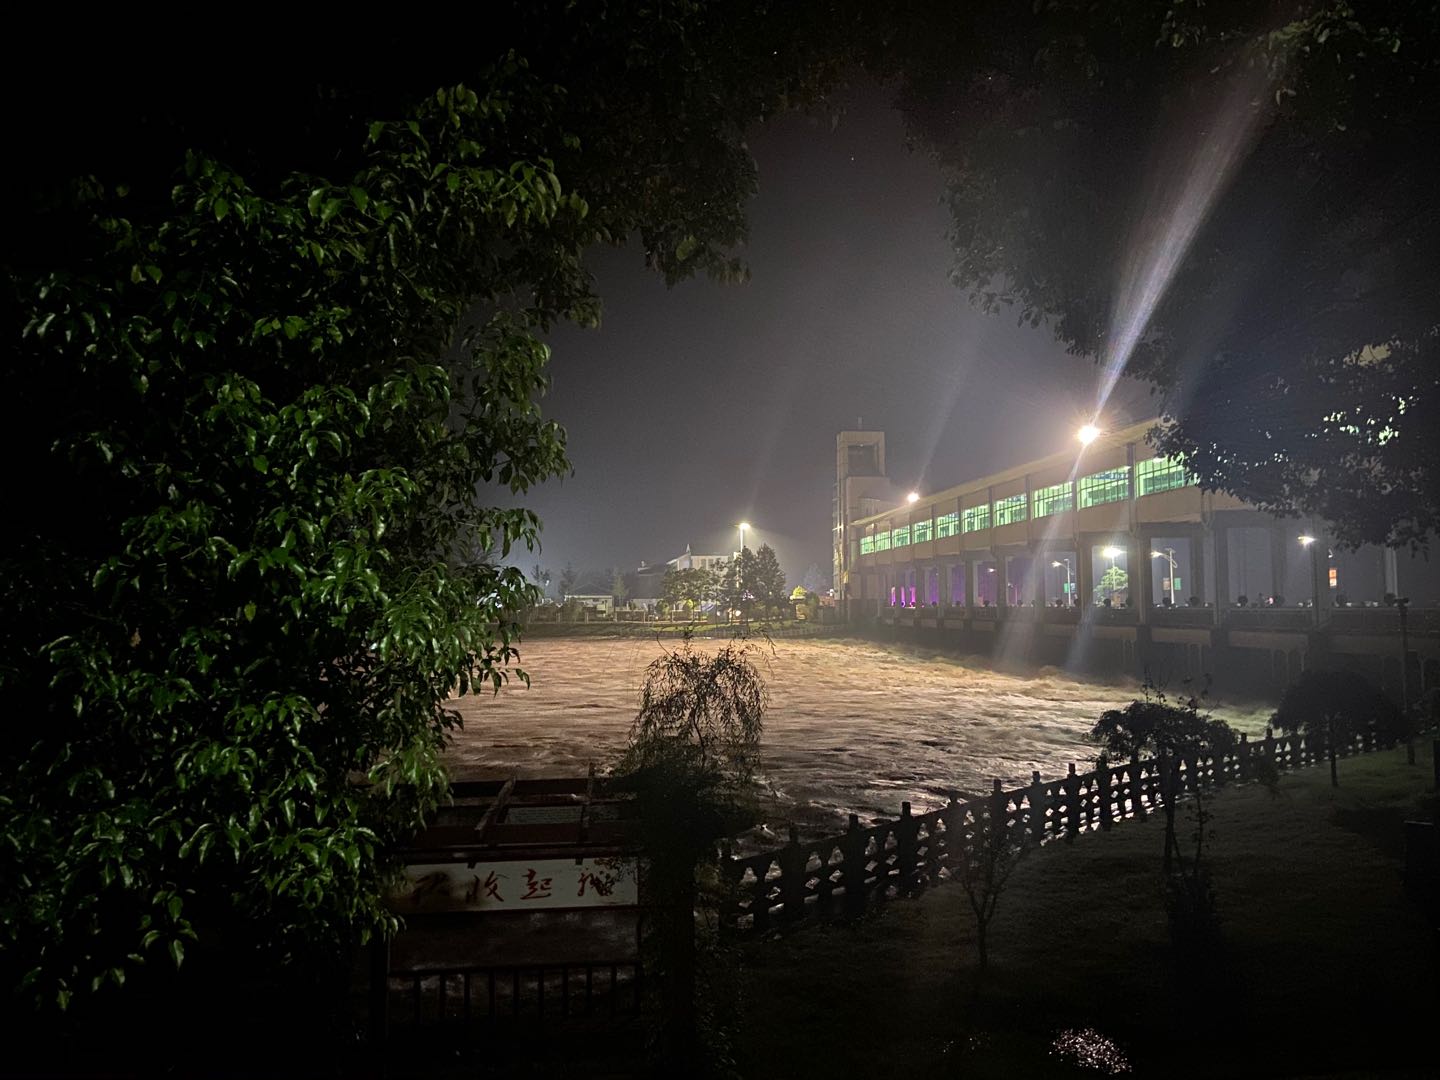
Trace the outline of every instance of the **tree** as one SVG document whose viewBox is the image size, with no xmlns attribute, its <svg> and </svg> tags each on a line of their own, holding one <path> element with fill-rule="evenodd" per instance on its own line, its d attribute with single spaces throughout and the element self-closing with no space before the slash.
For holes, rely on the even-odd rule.
<svg viewBox="0 0 1440 1080">
<path fill-rule="evenodd" d="M 617 605 L 621 604 L 630 594 L 628 585 L 622 572 L 617 568 L 612 568 L 610 572 L 610 593 L 614 598 Z"/>
<path fill-rule="evenodd" d="M 1110 599 L 1128 589 L 1128 575 L 1124 569 L 1112 565 L 1103 574 L 1095 589 L 1095 595 L 1098 600 Z"/>
<path fill-rule="evenodd" d="M 747 618 L 756 595 L 755 580 L 756 554 L 747 548 L 743 548 L 735 558 L 727 561 L 716 568 L 718 584 L 717 589 L 718 598 L 729 611 L 737 611 Z"/>
<path fill-rule="evenodd" d="M 662 590 L 665 600 L 673 606 L 682 606 L 691 612 L 713 599 L 716 591 L 715 573 L 707 568 L 694 567 L 681 570 L 668 570 L 664 576 L 662 583 Z"/>
<path fill-rule="evenodd" d="M 503 682 L 533 589 L 519 570 L 476 555 L 533 546 L 540 522 L 510 499 L 567 468 L 563 432 L 535 406 L 547 386 L 545 331 L 562 318 L 593 323 L 599 307 L 581 257 L 588 246 L 639 236 L 648 263 L 673 282 L 699 271 L 732 279 L 755 169 L 742 140 L 747 121 L 807 95 L 818 67 L 783 11 L 758 25 L 696 4 L 643 13 L 620 2 L 595 19 L 517 4 L 493 12 L 496 52 L 425 58 L 424 70 L 307 71 L 260 81 L 209 71 L 206 93 L 173 94 L 175 75 L 128 78 L 129 61 L 77 66 L 65 86 L 29 110 L 16 137 L 57 150 L 4 177 L 15 217 L 30 223 L 6 244 L 3 269 L 13 345 L 7 361 L 6 459 L 26 462 L 8 493 L 12 525 L 0 539 L 0 571 L 7 589 L 0 704 L 28 726 L 1 749 L 3 974 L 33 1002 L 62 1009 L 100 986 L 164 980 L 188 955 L 282 963 L 339 957 L 356 938 L 394 928 L 382 901 L 393 850 L 444 797 L 450 693 Z M 84 492 L 84 528 L 62 510 Z"/>
<path fill-rule="evenodd" d="M 1011 823 L 996 812 L 992 804 L 987 802 L 982 810 L 977 812 L 976 826 L 969 847 L 962 847 L 952 865 L 951 872 L 966 894 L 974 921 L 980 970 L 987 971 L 989 962 L 988 931 L 997 911 L 1000 898 L 1013 872 L 1020 862 L 1034 848 L 1025 829 Z"/>
<path fill-rule="evenodd" d="M 987 311 L 1011 310 L 1023 322 L 1048 325 L 1073 352 L 1103 364 L 1102 382 L 1120 368 L 1157 386 L 1167 420 L 1154 435 L 1159 451 L 1181 455 L 1202 483 L 1282 513 L 1304 512 L 1329 520 L 1342 543 L 1418 543 L 1440 523 L 1440 356 L 1440 218 L 1426 178 L 1440 163 L 1440 21 L 1429 6 L 1306 0 L 1283 9 L 1248 4 L 1154 5 L 1135 0 L 1103 5 L 1053 0 L 1023 11 L 1004 3 L 910 5 L 891 12 L 892 34 L 877 36 L 877 66 L 902 79 L 901 104 L 919 141 L 933 151 L 945 174 L 955 256 L 951 279 Z"/>
<path fill-rule="evenodd" d="M 562 600 L 574 592 L 578 576 L 577 570 L 568 562 L 560 575 L 559 581 Z"/>
<path fill-rule="evenodd" d="M 714 869 L 716 842 L 753 824 L 756 811 L 753 782 L 769 692 L 751 658 L 752 646 L 731 644 L 712 655 L 696 652 L 688 633 L 679 649 L 667 652 L 647 666 L 639 710 L 620 769 L 636 791 L 647 867 L 642 878 L 663 985 L 663 1050 L 670 1064 L 692 1067 L 697 1060 L 696 913 L 700 882 L 719 882 Z"/>
<path fill-rule="evenodd" d="M 1333 786 L 1338 786 L 1337 753 L 1341 746 L 1351 747 L 1357 736 L 1372 728 L 1388 737 L 1403 732 L 1404 719 L 1400 711 L 1387 696 L 1362 676 L 1346 671 L 1311 669 L 1305 671 L 1286 690 L 1271 720 L 1272 725 L 1290 733 L 1302 732 L 1309 743 L 1322 742 L 1326 749 Z"/>
<path fill-rule="evenodd" d="M 769 545 L 765 544 L 761 546 L 755 554 L 749 590 L 760 603 L 768 610 L 779 610 L 786 601 L 786 579 L 775 552 Z"/>
<path fill-rule="evenodd" d="M 538 586 L 542 598 L 548 595 L 548 590 L 553 577 L 552 570 L 543 567 L 537 562 L 532 569 L 532 581 Z"/>
<path fill-rule="evenodd" d="M 1125 759 L 1141 755 L 1162 755 L 1160 781 L 1166 821 L 1163 869 L 1168 879 L 1173 868 L 1172 855 L 1184 865 L 1175 830 L 1178 792 L 1175 778 L 1182 760 L 1193 765 L 1208 757 L 1221 758 L 1232 750 L 1237 740 L 1234 730 L 1222 721 L 1200 711 L 1200 699 L 1194 696 L 1172 704 L 1164 692 L 1146 684 L 1143 699 L 1133 701 L 1123 709 L 1105 711 L 1087 737 L 1101 745 L 1110 759 Z M 1195 862 L 1198 867 L 1200 853 L 1197 847 Z M 1198 787 L 1194 795 L 1198 801 L 1201 797 Z"/>
<path fill-rule="evenodd" d="M 802 578 L 802 586 L 808 592 L 818 595 L 825 594 L 831 587 L 831 580 L 830 575 L 823 572 L 818 565 L 812 563 L 806 570 Z"/>
</svg>

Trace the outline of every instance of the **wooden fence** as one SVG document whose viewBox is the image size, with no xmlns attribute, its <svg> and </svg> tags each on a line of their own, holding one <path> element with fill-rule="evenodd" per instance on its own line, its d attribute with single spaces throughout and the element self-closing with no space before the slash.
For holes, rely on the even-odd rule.
<svg viewBox="0 0 1440 1080">
<path fill-rule="evenodd" d="M 1252 744 L 1243 734 L 1234 752 L 1219 758 L 1167 760 L 1164 756 L 1109 766 L 1102 760 L 1096 770 L 1080 774 L 1073 763 L 1062 779 L 1043 781 L 1035 771 L 1030 785 L 1006 792 L 997 778 L 992 795 L 961 802 L 953 793 L 947 806 L 917 815 L 903 802 L 899 819 L 864 827 L 852 813 L 846 833 L 803 843 L 792 825 L 789 843 L 778 849 L 741 857 L 722 855 L 722 869 L 731 886 L 719 917 L 726 931 L 749 934 L 823 915 L 857 916 L 874 902 L 917 893 L 948 878 L 959 859 L 969 855 L 977 834 L 990 826 L 1022 831 L 1038 842 L 1109 827 L 1116 821 L 1163 809 L 1166 797 L 1254 779 L 1258 756 L 1269 760 L 1279 772 L 1328 761 L 1325 746 L 1296 735 L 1278 737 L 1268 730 L 1265 739 Z M 1338 749 L 1337 757 L 1369 752 L 1395 743 L 1371 729 Z"/>
</svg>

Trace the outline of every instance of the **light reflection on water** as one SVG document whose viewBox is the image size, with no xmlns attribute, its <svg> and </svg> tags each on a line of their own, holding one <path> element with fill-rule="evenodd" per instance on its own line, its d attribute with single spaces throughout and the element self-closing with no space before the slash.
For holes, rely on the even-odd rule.
<svg viewBox="0 0 1440 1080">
<path fill-rule="evenodd" d="M 994 777 L 1010 788 L 1029 781 L 1032 769 L 1049 779 L 1063 774 L 1072 760 L 1085 772 L 1096 751 L 1082 739 L 1103 710 L 1125 704 L 1139 693 L 1134 680 L 1094 681 L 1049 668 L 1027 677 L 932 653 L 859 641 L 781 640 L 755 654 L 772 696 L 762 751 L 764 778 L 774 797 L 770 826 L 780 836 L 791 819 L 807 831 L 841 831 L 849 811 L 867 819 L 896 816 L 901 801 L 909 798 L 917 812 L 941 805 L 950 789 L 966 794 L 989 790 Z M 447 757 L 455 779 L 584 774 L 590 760 L 602 766 L 619 754 L 635 714 L 644 667 L 661 652 L 657 642 L 628 639 L 547 639 L 522 646 L 522 666 L 533 678 L 530 690 L 516 681 L 494 696 L 487 692 L 454 702 L 466 721 Z M 1214 713 L 1254 736 L 1263 732 L 1269 706 L 1220 705 Z"/>
</svg>

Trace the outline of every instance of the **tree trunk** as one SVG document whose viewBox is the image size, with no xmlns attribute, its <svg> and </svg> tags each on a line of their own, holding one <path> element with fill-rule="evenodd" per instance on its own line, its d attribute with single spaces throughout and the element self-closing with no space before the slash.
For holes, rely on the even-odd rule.
<svg viewBox="0 0 1440 1080">
<path fill-rule="evenodd" d="M 983 972 L 988 970 L 988 927 L 986 923 L 977 921 L 977 942 L 980 970 Z"/>
</svg>

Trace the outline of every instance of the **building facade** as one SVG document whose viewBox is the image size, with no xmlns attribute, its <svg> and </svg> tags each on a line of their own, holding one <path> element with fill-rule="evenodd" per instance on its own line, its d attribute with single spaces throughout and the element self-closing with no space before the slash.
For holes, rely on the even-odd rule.
<svg viewBox="0 0 1440 1080">
<path fill-rule="evenodd" d="M 1407 594 L 1413 609 L 1433 609 L 1440 599 L 1436 570 L 1426 561 L 1384 548 L 1341 551 L 1330 542 L 1322 522 L 1272 516 L 1227 494 L 1201 491 L 1181 461 L 1159 456 L 1145 441 L 1155 419 L 1103 435 L 1081 450 L 1023 464 L 909 501 L 883 478 L 883 433 L 843 431 L 837 438 L 835 556 L 837 585 L 846 619 L 946 632 L 960 648 L 1021 654 L 1042 662 L 1074 662 L 1078 653 L 1099 657 L 1102 665 L 1150 672 L 1159 661 L 1183 677 L 1215 672 L 1216 665 L 1250 663 L 1237 649 L 1263 653 L 1274 680 L 1286 681 L 1321 651 L 1378 655 L 1390 650 L 1398 673 L 1399 649 L 1388 642 L 1402 615 L 1386 598 Z M 1412 665 L 1440 659 L 1427 628 L 1440 611 L 1410 611 L 1419 647 Z"/>
</svg>

